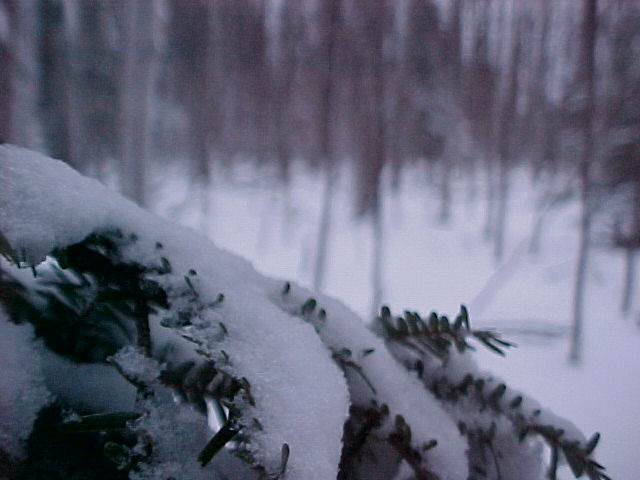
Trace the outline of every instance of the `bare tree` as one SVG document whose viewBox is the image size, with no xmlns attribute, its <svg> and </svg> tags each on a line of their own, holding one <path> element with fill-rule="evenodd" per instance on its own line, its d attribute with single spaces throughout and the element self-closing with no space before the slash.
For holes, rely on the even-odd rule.
<svg viewBox="0 0 640 480">
<path fill-rule="evenodd" d="M 581 131 L 582 141 L 582 153 L 579 165 L 579 181 L 581 210 L 580 219 L 580 238 L 575 277 L 573 304 L 573 312 L 569 358 L 572 363 L 579 363 L 582 355 L 583 342 L 582 338 L 583 326 L 583 315 L 586 286 L 586 279 L 590 249 L 589 245 L 591 233 L 593 216 L 592 179 L 592 168 L 595 150 L 594 140 L 595 96 L 595 51 L 597 20 L 597 0 L 584 0 L 581 34 L 580 55 L 578 79 L 584 103 L 582 115 Z"/>
<path fill-rule="evenodd" d="M 513 129 L 516 118 L 516 104 L 518 96 L 518 73 L 520 68 L 521 50 L 521 34 L 522 22 L 514 5 L 511 21 L 510 49 L 504 86 L 504 95 L 500 103 L 500 113 L 497 126 L 496 151 L 498 156 L 497 206 L 496 210 L 493 236 L 494 246 L 494 256 L 495 260 L 501 260 L 504 254 L 505 242 L 505 233 L 507 221 L 511 164 L 513 160 Z"/>
<path fill-rule="evenodd" d="M 640 168 L 640 108 L 637 99 L 640 94 L 640 76 L 637 53 L 634 46 L 640 39 L 640 7 L 636 2 L 622 0 L 606 11 L 606 17 L 602 20 L 603 26 L 600 30 L 600 36 L 610 67 L 602 81 L 607 83 L 598 102 L 604 106 L 600 123 L 610 145 L 605 160 L 607 164 L 605 181 L 611 196 L 619 196 L 623 207 L 617 214 L 618 219 L 613 234 L 613 243 L 624 252 L 625 264 L 621 302 L 621 310 L 625 315 L 629 314 L 633 306 L 636 277 L 637 252 L 640 247 Z"/>
<path fill-rule="evenodd" d="M 121 61 L 118 42 L 114 39 L 111 31 L 114 25 L 119 24 L 118 13 L 119 7 L 116 3 L 103 5 L 97 2 L 80 2 L 75 5 L 77 9 L 77 24 L 69 36 L 74 40 L 70 54 L 76 84 L 71 101 L 75 112 L 73 124 L 76 131 L 78 157 L 83 159 L 86 171 L 87 167 L 99 168 L 106 160 L 117 156 L 119 140 L 118 123 L 119 91 L 118 86 Z M 68 5 L 69 10 L 74 5 Z"/>
<path fill-rule="evenodd" d="M 290 171 L 293 153 L 293 146 L 291 129 L 294 125 L 291 114 L 294 89 L 294 81 L 300 66 L 298 50 L 303 42 L 304 29 L 305 25 L 301 2 L 293 0 L 285 0 L 281 7 L 280 20 L 269 72 L 270 80 L 271 116 L 273 123 L 273 132 L 275 144 L 275 154 L 279 172 L 284 188 L 286 188 L 290 179 Z M 324 64 L 325 70 L 332 66 Z"/>
<path fill-rule="evenodd" d="M 357 21 L 361 54 L 359 71 L 354 74 L 354 85 L 355 101 L 353 114 L 354 130 L 357 137 L 357 165 L 358 177 L 357 200 L 357 214 L 371 217 L 373 248 L 371 260 L 372 290 L 371 311 L 373 315 L 379 311 L 383 293 L 382 279 L 383 253 L 383 238 L 381 186 L 381 177 L 386 155 L 385 75 L 384 39 L 387 28 L 389 6 L 386 0 L 360 1 L 355 2 L 358 13 Z"/>
<path fill-rule="evenodd" d="M 625 270 L 621 308 L 623 313 L 628 314 L 632 308 L 633 302 L 633 296 L 636 286 L 636 267 L 637 257 L 636 253 L 640 248 L 640 240 L 635 242 L 628 240 L 625 250 Z M 631 236 L 640 237 L 640 178 L 637 178 L 633 185 L 631 213 Z"/>
<path fill-rule="evenodd" d="M 461 98 L 462 109 L 466 117 L 477 154 L 485 169 L 486 187 L 485 199 L 486 203 L 483 233 L 485 240 L 490 240 L 494 230 L 495 216 L 495 185 L 494 164 L 492 156 L 495 135 L 494 130 L 496 111 L 496 96 L 499 71 L 490 61 L 489 29 L 490 25 L 491 0 L 484 0 L 473 7 L 470 22 L 465 26 L 471 33 L 471 45 L 469 49 L 469 60 L 463 64 Z"/>
<path fill-rule="evenodd" d="M 121 97 L 120 112 L 121 155 L 123 178 L 123 193 L 141 205 L 145 205 L 148 201 L 147 180 L 148 144 L 150 137 L 150 101 L 155 89 L 158 54 L 154 44 L 154 30 L 157 26 L 156 8 L 158 0 L 146 0 L 135 2 L 126 2 L 122 13 L 124 21 L 124 37 L 127 41 L 124 62 L 121 74 Z"/>
<path fill-rule="evenodd" d="M 0 36 L 0 71 L 3 72 L 0 76 L 0 138 L 4 141 L 9 141 L 12 137 L 13 112 L 14 104 L 14 57 L 11 51 L 11 37 L 15 28 L 16 15 L 18 6 L 13 0 L 5 0 L 0 3 L 0 13 L 7 21 L 9 31 L 4 32 L 4 36 Z"/>
<path fill-rule="evenodd" d="M 319 136 L 320 154 L 324 171 L 324 181 L 322 199 L 322 208 L 318 232 L 313 278 L 313 288 L 319 291 L 323 289 L 333 206 L 333 200 L 338 173 L 337 162 L 333 149 L 333 137 L 332 130 L 336 79 L 335 74 L 335 56 L 341 7 L 341 0 L 328 0 L 322 13 L 323 35 L 322 54 L 320 62 L 323 66 L 320 84 Z"/>
<path fill-rule="evenodd" d="M 210 193 L 213 167 L 212 150 L 220 132 L 220 118 L 222 107 L 216 100 L 222 98 L 222 84 L 219 48 L 216 9 L 220 8 L 218 1 L 200 1 L 192 2 L 187 6 L 182 2 L 174 0 L 171 4 L 172 10 L 170 33 L 170 56 L 172 71 L 172 86 L 176 99 L 183 108 L 187 119 L 186 140 L 187 147 L 186 151 L 191 170 L 191 180 L 200 204 L 200 230 L 206 235 L 210 221 L 211 197 Z"/>
<path fill-rule="evenodd" d="M 73 89 L 73 76 L 69 74 L 72 70 L 69 57 L 70 47 L 67 32 L 64 4 L 63 0 L 39 0 L 38 7 L 39 29 L 38 46 L 40 70 L 39 86 L 40 90 L 40 106 L 43 119 L 45 137 L 49 152 L 53 157 L 62 158 L 79 168 L 79 160 L 74 149 L 72 126 L 72 106 L 70 100 L 70 96 Z"/>
</svg>

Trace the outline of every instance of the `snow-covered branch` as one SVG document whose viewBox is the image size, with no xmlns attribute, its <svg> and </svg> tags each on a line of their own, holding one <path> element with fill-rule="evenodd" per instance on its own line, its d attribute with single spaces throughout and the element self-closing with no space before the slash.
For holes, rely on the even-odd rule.
<svg viewBox="0 0 640 480">
<path fill-rule="evenodd" d="M 592 480 L 607 478 L 591 456 L 596 441 L 587 442 L 572 425 L 543 411 L 535 403 L 480 372 L 471 358 L 471 338 L 496 351 L 510 345 L 491 332 L 470 330 L 466 311 L 453 323 L 437 315 L 426 323 L 415 312 L 396 319 L 384 308 L 378 328 L 371 329 L 342 303 L 292 284 L 259 275 L 248 262 L 215 247 L 209 240 L 148 213 L 56 160 L 13 146 L 0 146 L 2 253 L 17 265 L 33 267 L 37 277 L 29 279 L 7 264 L 0 282 L 24 308 L 14 309 L 0 319 L 0 328 L 17 338 L 20 347 L 2 365 L 26 364 L 9 383 L 10 402 L 26 394 L 20 429 L 0 416 L 0 450 L 17 458 L 39 410 L 54 398 L 56 403 L 79 412 L 62 425 L 64 432 L 125 430 L 137 440 L 105 442 L 104 453 L 133 479 L 198 478 L 338 479 L 390 479 L 461 480 L 476 478 L 536 480 L 544 476 L 541 444 L 528 436 L 535 432 L 551 446 L 554 473 L 559 456 L 566 458 L 576 475 L 587 473 Z M 56 388 L 64 371 L 75 380 L 65 388 Z M 40 340 L 33 342 L 27 327 L 9 323 L 31 323 Z"/>
</svg>

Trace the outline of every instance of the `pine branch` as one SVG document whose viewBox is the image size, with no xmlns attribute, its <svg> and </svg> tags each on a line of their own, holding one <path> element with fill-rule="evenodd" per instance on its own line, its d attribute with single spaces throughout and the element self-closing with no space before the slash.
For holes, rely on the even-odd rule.
<svg viewBox="0 0 640 480">
<path fill-rule="evenodd" d="M 255 405 L 256 401 L 251 391 L 251 386 L 247 378 L 235 378 L 224 371 L 224 363 L 229 361 L 228 354 L 220 350 L 220 356 L 224 361 L 213 362 L 208 344 L 199 337 L 198 331 L 191 328 L 194 322 L 208 309 L 221 307 L 224 297 L 221 293 L 214 302 L 204 302 L 199 294 L 196 270 L 191 270 L 183 277 L 184 283 L 171 294 L 174 305 L 170 304 L 167 292 L 154 280 L 148 279 L 152 275 L 173 275 L 170 261 L 160 256 L 157 267 L 122 261 L 120 248 L 138 240 L 133 234 L 127 237 L 116 231 L 100 235 L 91 235 L 82 242 L 55 251 L 53 256 L 64 270 L 53 266 L 53 276 L 41 285 L 47 288 L 40 293 L 54 309 L 78 312 L 78 331 L 86 332 L 88 313 L 93 311 L 110 312 L 112 317 L 124 319 L 135 326 L 137 345 L 146 357 L 151 357 L 152 349 L 149 314 L 158 311 L 164 316 L 163 326 L 174 329 L 186 339 L 196 344 L 195 351 L 206 359 L 202 364 L 188 363 L 169 368 L 161 374 L 160 381 L 165 385 L 175 388 L 181 396 L 195 405 L 201 412 L 206 413 L 205 396 L 209 396 L 228 409 L 231 419 L 239 419 L 242 413 L 235 403 L 235 397 L 240 391 L 248 405 Z M 204 449 L 200 457 L 201 463 L 206 464 L 220 448 L 232 438 L 241 433 L 239 427 L 223 428 Z M 150 401 L 155 387 L 129 375 L 116 364 L 116 368 L 138 391 L 143 402 Z M 236 446 L 236 453 L 249 459 L 251 454 L 241 446 L 247 442 L 251 429 L 243 429 L 244 440 Z M 285 474 L 288 446 L 283 451 L 283 464 L 280 471 L 273 479 Z M 227 327 L 219 321 L 219 339 L 228 335 Z M 93 422 L 90 427 L 98 430 L 112 428 L 112 426 Z M 254 419 L 255 429 L 261 429 L 259 419 Z M 109 356 L 123 345 L 110 348 Z M 162 245 L 156 244 L 156 251 L 162 250 Z M 98 415 L 109 417 L 110 413 Z M 254 468 L 260 466 L 252 461 Z M 81 425 L 74 428 L 85 428 Z"/>
<path fill-rule="evenodd" d="M 221 293 L 215 301 L 204 302 L 196 270 L 191 270 L 184 277 L 174 272 L 168 260 L 162 256 L 152 266 L 122 261 L 119 248 L 136 241 L 136 237 L 113 232 L 105 235 L 92 235 L 84 241 L 53 253 L 63 270 L 53 267 L 50 275 L 35 282 L 40 285 L 39 296 L 46 304 L 45 310 L 56 318 L 72 319 L 80 333 L 108 338 L 109 330 L 101 331 L 105 324 L 96 321 L 98 316 L 123 325 L 122 330 L 134 326 L 137 332 L 136 343 L 148 358 L 152 353 L 149 316 L 153 311 L 164 317 L 162 324 L 195 345 L 194 351 L 202 356 L 203 362 L 190 362 L 171 366 L 151 386 L 134 378 L 129 378 L 141 393 L 165 386 L 175 387 L 186 399 L 204 410 L 204 396 L 209 395 L 221 406 L 228 408 L 229 416 L 223 426 L 202 449 L 198 458 L 203 467 L 225 446 L 231 445 L 237 455 L 244 458 L 268 480 L 284 478 L 290 448 L 284 443 L 280 467 L 268 473 L 253 457 L 248 447 L 252 434 L 263 429 L 259 418 L 240 421 L 245 405 L 255 406 L 257 401 L 248 379 L 231 376 L 228 366 L 233 359 L 215 345 L 234 333 L 221 321 L 212 321 L 205 315 L 215 308 L 224 308 L 224 297 Z M 586 475 L 592 480 L 608 480 L 604 468 L 591 457 L 600 436 L 596 434 L 589 442 L 580 442 L 570 438 L 560 429 L 541 421 L 540 410 L 524 411 L 522 396 L 512 394 L 505 385 L 488 378 L 478 378 L 468 375 L 460 382 L 452 384 L 446 374 L 447 358 L 456 352 L 463 353 L 474 349 L 473 340 L 501 355 L 512 345 L 490 330 L 472 330 L 464 306 L 454 321 L 433 313 L 426 320 L 414 312 L 405 311 L 403 316 L 393 318 L 388 307 L 383 307 L 378 322 L 385 341 L 418 355 L 418 361 L 413 365 L 435 396 L 444 403 L 457 404 L 464 398 L 465 408 L 494 417 L 503 416 L 514 426 L 514 441 L 536 434 L 551 447 L 550 479 L 555 478 L 559 459 L 563 455 L 576 477 Z M 393 425 L 388 424 L 389 409 L 374 403 L 368 407 L 352 406 L 346 426 L 338 479 L 350 479 L 362 464 L 365 449 L 372 444 L 382 445 L 394 460 L 403 460 L 411 467 L 417 480 L 439 480 L 429 469 L 426 452 L 437 445 L 437 439 L 418 447 L 412 441 L 411 428 L 400 414 Z M 82 419 L 62 427 L 66 431 L 101 431 L 126 428 L 131 420 L 137 425 L 146 420 L 137 412 L 112 412 Z M 495 447 L 496 426 L 459 423 L 460 432 L 492 454 L 485 467 L 492 463 L 498 480 L 502 477 L 498 451 Z M 343 371 L 350 371 L 350 382 L 357 376 L 371 389 L 372 398 L 377 398 L 377 390 L 350 350 L 333 348 L 331 352 L 334 360 Z M 312 324 L 319 333 L 324 328 L 327 314 L 313 297 L 298 305 L 293 314 Z M 25 306 L 21 315 L 37 324 L 34 313 L 43 308 L 35 306 L 32 291 L 12 286 Z M 125 449 L 110 445 L 112 455 L 123 460 L 132 458 Z M 144 444 L 152 446 L 151 434 L 140 427 L 136 433 Z M 433 370 L 434 363 L 423 362 L 427 356 L 441 359 L 439 372 Z M 164 274 L 171 287 L 166 291 L 155 280 Z M 385 424 L 392 429 L 382 436 L 379 431 Z M 292 287 L 288 283 L 281 294 L 288 295 Z M 12 282 L 0 276 L 0 283 Z M 425 364 L 432 369 L 424 375 Z M 361 358 L 372 351 L 364 350 Z M 153 401 L 148 394 L 144 401 Z"/>
<path fill-rule="evenodd" d="M 587 442 L 581 445 L 579 441 L 566 437 L 564 430 L 540 421 L 541 411 L 537 409 L 528 412 L 524 410 L 523 396 L 510 394 L 505 384 L 501 383 L 495 386 L 491 379 L 475 378 L 469 374 L 458 384 L 451 385 L 444 375 L 433 382 L 431 388 L 435 395 L 442 400 L 452 403 L 458 403 L 463 397 L 471 401 L 479 412 L 490 411 L 509 420 L 514 427 L 514 434 L 519 441 L 523 441 L 529 434 L 535 434 L 542 438 L 552 451 L 552 459 L 559 453 L 563 454 L 573 473 L 578 478 L 585 474 L 592 480 L 611 480 L 604 472 L 605 468 L 591 457 L 601 436 L 597 433 Z M 493 437 L 490 431 L 482 431 L 471 429 L 461 421 L 459 425 L 461 433 L 468 435 L 472 433 L 479 435 L 485 435 L 489 442 Z M 552 461 L 549 471 L 549 478 L 554 478 L 557 467 L 557 461 Z"/>
<path fill-rule="evenodd" d="M 388 416 L 388 408 L 384 405 L 380 407 L 374 406 L 367 408 L 351 405 L 349 412 L 349 417 L 344 427 L 343 444 L 337 480 L 347 480 L 353 477 L 360 461 L 365 446 L 372 433 L 382 425 Z"/>
<path fill-rule="evenodd" d="M 441 375 L 434 379 L 424 378 L 424 357 L 434 356 L 444 360 L 450 353 L 452 345 L 460 353 L 473 349 L 466 339 L 474 338 L 496 353 L 504 356 L 504 348 L 514 346 L 491 331 L 470 329 L 468 311 L 463 307 L 452 325 L 446 317 L 432 313 L 426 322 L 417 313 L 405 312 L 403 317 L 392 318 L 389 308 L 384 306 L 378 319 L 385 339 L 418 355 L 418 360 L 408 368 L 415 369 L 436 397 L 449 403 L 458 403 L 463 397 L 472 403 L 479 413 L 486 411 L 507 418 L 514 427 L 516 437 L 521 441 L 530 433 L 536 434 L 542 438 L 552 451 L 552 461 L 558 453 L 563 455 L 577 479 L 585 473 L 591 480 L 608 480 L 603 467 L 591 457 L 599 438 L 599 433 L 583 446 L 578 441 L 566 438 L 564 431 L 539 421 L 541 411 L 523 412 L 523 396 L 510 393 L 505 383 L 498 383 L 490 378 L 475 378 L 469 373 L 459 384 L 451 384 L 446 375 L 446 361 L 443 365 Z M 500 476 L 499 462 L 493 446 L 493 438 L 495 434 L 495 422 L 489 430 L 482 427 L 471 428 L 460 421 L 459 427 L 462 434 L 472 436 L 489 450 L 492 456 L 496 474 Z M 549 477 L 554 478 L 557 467 L 557 459 L 550 464 Z"/>
<path fill-rule="evenodd" d="M 502 339 L 497 333 L 489 330 L 474 330 L 470 328 L 468 313 L 466 307 L 461 306 L 461 311 L 452 324 L 446 316 L 439 316 L 433 311 L 426 321 L 416 312 L 405 311 L 403 316 L 393 318 L 390 309 L 384 305 L 381 310 L 381 314 L 377 319 L 382 328 L 383 335 L 386 340 L 403 346 L 421 355 L 434 356 L 443 359 L 447 357 L 453 345 L 459 353 L 475 349 L 467 340 L 472 337 L 497 354 L 504 356 L 504 349 L 515 345 Z"/>
<path fill-rule="evenodd" d="M 397 415 L 395 421 L 395 429 L 388 437 L 389 442 L 399 454 L 402 459 L 411 467 L 415 475 L 416 480 L 439 480 L 439 477 L 424 467 L 425 461 L 422 454 L 411 445 L 411 430 L 409 426 L 401 415 Z M 425 445 L 425 449 L 427 450 L 437 445 L 437 442 Z"/>
</svg>

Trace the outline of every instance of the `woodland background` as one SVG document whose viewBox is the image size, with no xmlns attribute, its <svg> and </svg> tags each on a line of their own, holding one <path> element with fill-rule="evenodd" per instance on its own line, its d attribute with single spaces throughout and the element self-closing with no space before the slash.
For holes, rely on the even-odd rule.
<svg viewBox="0 0 640 480">
<path fill-rule="evenodd" d="M 576 227 L 580 231 L 572 299 L 570 359 L 580 360 L 585 288 L 591 248 L 616 248 L 625 259 L 624 281 L 611 309 L 633 314 L 636 252 L 640 244 L 640 6 L 635 0 L 322 0 L 142 0 L 138 1 L 0 0 L 0 136 L 4 141 L 39 149 L 113 185 L 142 206 L 157 208 L 159 192 L 178 176 L 189 184 L 190 197 L 197 199 L 200 228 L 207 233 L 214 214 L 210 198 L 215 178 L 240 183 L 245 168 L 290 200 L 295 168 L 303 168 L 322 182 L 320 206 L 313 248 L 307 249 L 309 281 L 317 290 L 325 288 L 326 266 L 332 262 L 329 246 L 337 185 L 346 175 L 354 220 L 371 224 L 371 312 L 385 300 L 383 257 L 385 227 L 381 215 L 386 193 L 399 189 L 403 172 L 419 172 L 429 197 L 441 225 L 451 222 L 455 202 L 462 194 L 468 202 L 482 205 L 482 233 L 498 266 L 506 257 L 516 177 L 525 173 L 533 188 L 537 215 L 530 234 L 530 251 L 535 252 L 545 231 L 546 213 L 576 200 L 581 207 Z"/>
</svg>

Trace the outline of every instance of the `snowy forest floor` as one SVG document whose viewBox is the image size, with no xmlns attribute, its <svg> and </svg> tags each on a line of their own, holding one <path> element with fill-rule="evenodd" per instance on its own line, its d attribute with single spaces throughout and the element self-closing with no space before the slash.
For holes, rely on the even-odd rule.
<svg viewBox="0 0 640 480">
<path fill-rule="evenodd" d="M 484 202 L 483 185 L 478 184 L 475 198 L 467 194 L 469 183 L 460 179 L 453 187 L 452 217 L 446 225 L 438 223 L 436 188 L 427 187 L 424 171 L 405 169 L 398 192 L 386 191 L 384 197 L 383 299 L 394 311 L 411 310 L 456 315 L 460 304 L 467 304 L 475 326 L 494 327 L 519 345 L 505 359 L 481 351 L 480 366 L 505 379 L 511 386 L 526 391 L 556 413 L 573 421 L 588 435 L 596 431 L 603 433 L 598 458 L 614 480 L 632 480 L 640 470 L 640 383 L 637 371 L 640 366 L 640 303 L 637 298 L 631 314 L 627 319 L 619 311 L 623 277 L 623 254 L 604 247 L 595 247 L 591 259 L 585 317 L 584 357 L 580 366 L 570 366 L 567 360 L 573 279 L 578 241 L 578 205 L 570 200 L 547 212 L 538 253 L 531 254 L 528 247 L 535 218 L 537 193 L 524 171 L 513 176 L 505 258 L 500 262 L 493 261 L 491 245 L 483 241 Z M 200 216 L 202 201 L 182 179 L 183 175 L 163 171 L 156 190 L 155 212 L 204 231 L 220 246 L 250 259 L 259 271 L 310 286 L 321 207 L 322 176 L 302 169 L 294 170 L 288 189 L 274 186 L 272 178 L 248 167 L 219 175 L 208 193 L 208 220 Z M 325 293 L 340 299 L 365 318 L 370 317 L 372 230 L 368 221 L 354 221 L 351 208 L 352 178 L 344 172 L 334 199 Z"/>
</svg>

